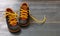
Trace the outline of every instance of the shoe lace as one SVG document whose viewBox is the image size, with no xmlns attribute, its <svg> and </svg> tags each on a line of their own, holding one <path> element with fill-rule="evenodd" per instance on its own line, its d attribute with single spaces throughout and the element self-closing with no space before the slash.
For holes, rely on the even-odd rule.
<svg viewBox="0 0 60 36">
<path fill-rule="evenodd" d="M 25 19 L 29 18 L 28 17 L 28 11 L 26 10 L 21 9 L 20 11 L 21 15 L 20 13 L 20 18 Z"/>
<path fill-rule="evenodd" d="M 8 18 L 9 20 L 8 21 L 10 25 L 15 26 L 17 23 L 17 18 L 16 20 L 17 14 L 15 13 L 5 12 L 7 13 L 6 16 L 10 17 Z"/>
</svg>

